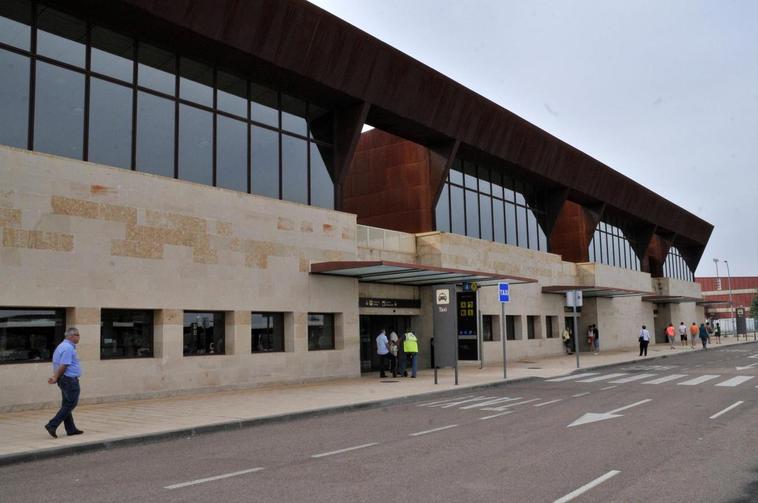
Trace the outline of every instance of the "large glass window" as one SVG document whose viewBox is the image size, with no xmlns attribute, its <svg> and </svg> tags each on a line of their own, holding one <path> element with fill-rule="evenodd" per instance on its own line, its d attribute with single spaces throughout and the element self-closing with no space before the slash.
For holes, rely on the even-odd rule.
<svg viewBox="0 0 758 503">
<path fill-rule="evenodd" d="M 148 310 L 130 310 L 102 309 L 101 314 L 101 359 L 120 358 L 137 358 L 153 356 L 153 312 Z"/>
<path fill-rule="evenodd" d="M 266 352 L 280 352 L 284 351 L 284 318 L 283 313 L 251 313 L 251 349 L 253 353 Z"/>
<path fill-rule="evenodd" d="M 456 159 L 443 186 L 442 194 L 435 209 L 436 229 L 488 240 L 541 250 L 547 250 L 547 240 L 537 217 L 542 210 L 528 205 L 521 191 L 532 190 L 529 186 L 502 175 L 494 169 Z"/>
<path fill-rule="evenodd" d="M 308 347 L 309 351 L 318 350 L 330 350 L 335 349 L 334 314 L 328 313 L 308 313 Z"/>
<path fill-rule="evenodd" d="M 117 167 L 129 168 L 131 164 L 132 101 L 132 90 L 128 87 L 96 78 L 92 78 L 90 82 L 89 131 L 89 151 L 88 160 Z"/>
<path fill-rule="evenodd" d="M 671 246 L 663 265 L 663 273 L 664 277 L 672 278 L 687 281 L 694 281 L 694 276 L 692 272 L 678 249 L 673 246 Z"/>
<path fill-rule="evenodd" d="M 29 58 L 0 49 L 0 144 L 23 148 L 27 148 L 29 100 Z M 3 28 L 0 23 L 0 34 Z"/>
<path fill-rule="evenodd" d="M 84 75 L 67 69 L 37 61 L 36 68 L 35 115 L 34 122 L 34 149 L 39 151 L 77 159 L 82 159 L 84 103 Z"/>
<path fill-rule="evenodd" d="M 599 222 L 589 246 L 589 257 L 590 261 L 633 270 L 639 270 L 639 262 L 628 239 L 615 221 L 609 219 Z"/>
<path fill-rule="evenodd" d="M 224 312 L 202 312 L 186 311 L 184 314 L 184 344 L 183 353 L 185 356 L 196 355 L 203 355 L 224 354 L 225 349 L 224 336 L 225 329 Z"/>
<path fill-rule="evenodd" d="M 13 363 L 43 361 L 50 361 L 55 348 L 63 339 L 65 327 L 65 309 L 4 308 L 0 308 L 0 363 Z"/>
<path fill-rule="evenodd" d="M 305 100 L 263 86 L 181 52 L 166 50 L 137 39 L 132 33 L 113 31 L 50 8 L 40 2 L 9 0 L 0 3 L 0 144 L 24 148 L 30 146 L 35 150 L 170 177 L 328 208 L 334 208 L 334 185 L 330 175 L 332 144 L 316 139 L 309 129 L 308 118 L 321 121 L 328 130 L 329 111 Z"/>
</svg>

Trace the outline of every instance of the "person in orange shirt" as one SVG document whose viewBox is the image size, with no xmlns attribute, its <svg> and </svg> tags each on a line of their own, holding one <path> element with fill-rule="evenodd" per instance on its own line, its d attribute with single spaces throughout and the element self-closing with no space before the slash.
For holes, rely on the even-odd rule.
<svg viewBox="0 0 758 503">
<path fill-rule="evenodd" d="M 690 327 L 691 345 L 691 349 L 695 349 L 695 340 L 698 336 L 699 332 L 699 329 L 694 321 L 692 323 Z"/>
<path fill-rule="evenodd" d="M 672 323 L 668 323 L 670 324 L 666 327 L 666 333 L 671 349 L 676 349 L 675 344 L 674 346 L 675 334 L 675 330 Z"/>
</svg>

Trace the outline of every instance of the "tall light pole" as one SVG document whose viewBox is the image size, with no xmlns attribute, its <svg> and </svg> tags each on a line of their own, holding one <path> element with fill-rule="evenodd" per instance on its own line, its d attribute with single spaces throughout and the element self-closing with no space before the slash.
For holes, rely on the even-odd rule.
<svg viewBox="0 0 758 503">
<path fill-rule="evenodd" d="M 730 312 L 730 316 L 732 313 L 733 308 L 732 293 L 732 287 L 730 271 L 729 265 L 727 260 L 724 259 L 723 262 L 726 264 L 727 268 L 729 283 L 729 296 Z"/>
<path fill-rule="evenodd" d="M 720 291 L 721 289 L 721 285 L 718 267 L 719 258 L 713 258 L 714 264 L 715 264 L 716 274 L 716 286 L 715 290 Z"/>
</svg>

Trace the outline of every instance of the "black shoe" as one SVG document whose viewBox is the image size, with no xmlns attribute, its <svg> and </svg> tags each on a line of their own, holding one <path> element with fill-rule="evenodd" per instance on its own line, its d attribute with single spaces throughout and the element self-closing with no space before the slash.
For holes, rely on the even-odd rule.
<svg viewBox="0 0 758 503">
<path fill-rule="evenodd" d="M 80 435 L 84 433 L 82 430 L 78 430 L 78 429 L 71 432 L 67 432 L 68 437 L 69 436 Z"/>
<path fill-rule="evenodd" d="M 385 378 L 388 377 L 384 374 L 380 374 L 380 378 Z"/>
<path fill-rule="evenodd" d="M 44 427 L 47 432 L 48 432 L 50 436 L 54 438 L 58 438 L 56 433 L 56 429 L 49 425 L 45 425 Z"/>
<path fill-rule="evenodd" d="M 411 376 L 411 378 L 416 378 L 416 376 Z"/>
</svg>

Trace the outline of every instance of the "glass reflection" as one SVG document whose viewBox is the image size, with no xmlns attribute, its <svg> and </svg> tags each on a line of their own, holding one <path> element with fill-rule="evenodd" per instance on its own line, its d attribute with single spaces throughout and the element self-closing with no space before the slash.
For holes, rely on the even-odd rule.
<svg viewBox="0 0 758 503">
<path fill-rule="evenodd" d="M 21 148 L 27 148 L 29 104 L 29 58 L 0 49 L 0 144 Z"/>
<path fill-rule="evenodd" d="M 304 136 L 307 134 L 307 124 L 305 119 L 306 113 L 306 102 L 286 95 L 282 95 L 282 129 Z"/>
<path fill-rule="evenodd" d="M 303 140 L 286 135 L 282 135 L 282 199 L 304 204 L 308 204 L 308 176 L 307 153 L 307 143 Z"/>
<path fill-rule="evenodd" d="M 465 215 L 463 195 L 463 189 L 456 186 L 450 186 L 450 193 L 451 217 L 452 232 L 457 234 L 464 235 L 466 230 L 465 223 Z"/>
<path fill-rule="evenodd" d="M 251 119 L 257 122 L 275 127 L 279 127 L 278 101 L 277 93 L 272 90 L 256 84 L 251 83 L 250 87 L 251 99 Z"/>
<path fill-rule="evenodd" d="M 85 67 L 85 59 L 86 25 L 83 21 L 45 6 L 40 6 L 38 10 L 37 27 L 37 53 L 47 57 L 81 67 Z"/>
<path fill-rule="evenodd" d="M 217 185 L 226 188 L 243 192 L 247 192 L 247 125 L 243 122 L 222 116 L 217 116 Z"/>
<path fill-rule="evenodd" d="M 172 177 L 174 173 L 174 102 L 143 92 L 138 92 L 136 167 L 139 171 Z"/>
<path fill-rule="evenodd" d="M 175 56 L 169 52 L 161 50 L 146 44 L 139 44 L 139 51 L 138 80 L 139 85 L 173 96 L 175 93 L 176 80 L 175 75 Z"/>
<path fill-rule="evenodd" d="M 0 309 L 0 363 L 13 363 L 43 361 L 50 361 L 55 347 L 62 341 L 65 328 L 65 309 L 34 309 L 16 308 L 14 309 Z"/>
<path fill-rule="evenodd" d="M 279 148 L 278 143 L 279 135 L 275 132 L 264 128 L 256 127 L 251 127 L 252 141 L 252 192 L 257 194 L 275 198 L 279 198 Z"/>
<path fill-rule="evenodd" d="M 247 118 L 247 84 L 245 80 L 222 71 L 217 71 L 217 105 L 218 109 L 238 116 L 242 118 Z"/>
<path fill-rule="evenodd" d="M 213 115 L 209 112 L 185 105 L 180 105 L 179 114 L 179 161 L 178 165 L 179 171 L 178 175 L 180 179 L 211 185 L 213 181 L 212 150 L 212 137 Z"/>
<path fill-rule="evenodd" d="M 3 0 L 0 4 L 0 42 L 26 50 L 30 50 L 31 28 L 31 5 L 28 1 L 8 0 Z"/>
<path fill-rule="evenodd" d="M 334 209 L 334 185 L 326 165 L 324 155 L 321 154 L 329 148 L 321 147 L 311 143 L 310 148 L 311 191 L 310 205 L 330 209 Z"/>
<path fill-rule="evenodd" d="M 439 198 L 435 211 L 436 230 L 443 232 L 450 232 L 450 224 L 449 217 L 450 213 L 449 200 L 449 185 L 445 183 Z"/>
<path fill-rule="evenodd" d="M 210 107 L 213 105 L 213 71 L 210 67 L 186 58 L 181 58 L 180 63 L 180 98 Z"/>
<path fill-rule="evenodd" d="M 133 79 L 134 61 L 134 43 L 132 39 L 102 28 L 94 27 L 91 34 L 92 45 L 91 52 L 91 71 L 99 73 L 131 83 Z"/>
<path fill-rule="evenodd" d="M 84 75 L 39 61 L 36 67 L 35 111 L 34 132 L 34 150 L 54 154 L 76 159 L 82 159 L 84 100 Z"/>
<path fill-rule="evenodd" d="M 128 169 L 131 165 L 132 100 L 132 92 L 131 88 L 92 77 L 90 84 L 89 131 L 88 160 L 95 162 Z"/>
</svg>

